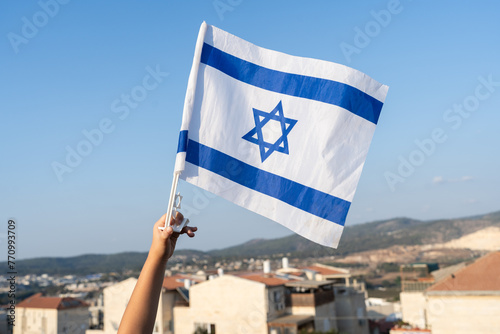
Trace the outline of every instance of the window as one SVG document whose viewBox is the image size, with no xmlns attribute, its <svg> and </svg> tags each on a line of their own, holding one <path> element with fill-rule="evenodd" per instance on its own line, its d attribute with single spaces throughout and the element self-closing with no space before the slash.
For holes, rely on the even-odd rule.
<svg viewBox="0 0 500 334">
<path fill-rule="evenodd" d="M 281 295 L 282 295 L 281 291 L 274 291 L 273 295 L 274 297 L 274 302 L 279 303 L 281 300 Z"/>
<path fill-rule="evenodd" d="M 195 334 L 216 334 L 215 324 L 201 323 L 195 323 Z"/>
</svg>

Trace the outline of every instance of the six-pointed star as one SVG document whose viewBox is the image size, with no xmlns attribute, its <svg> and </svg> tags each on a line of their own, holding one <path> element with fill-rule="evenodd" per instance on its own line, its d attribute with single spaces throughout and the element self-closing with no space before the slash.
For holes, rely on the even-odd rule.
<svg viewBox="0 0 500 334">
<path fill-rule="evenodd" d="M 254 113 L 255 127 L 242 137 L 244 139 L 255 144 L 259 145 L 260 152 L 262 163 L 275 151 L 287 154 L 289 154 L 287 136 L 298 121 L 284 117 L 284 116 L 281 100 L 272 111 L 268 113 L 263 111 L 252 108 Z M 281 136 L 277 139 L 275 143 L 269 143 L 264 140 L 262 129 L 270 120 L 274 120 L 280 122 L 281 132 Z"/>
</svg>

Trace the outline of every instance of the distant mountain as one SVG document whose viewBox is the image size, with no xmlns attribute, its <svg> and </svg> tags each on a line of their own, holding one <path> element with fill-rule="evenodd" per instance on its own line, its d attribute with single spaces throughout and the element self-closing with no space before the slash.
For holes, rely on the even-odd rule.
<svg viewBox="0 0 500 334">
<path fill-rule="evenodd" d="M 338 249 L 336 250 L 316 244 L 296 234 L 286 237 L 269 240 L 253 240 L 241 245 L 208 252 L 211 256 L 227 258 L 267 256 L 282 256 L 288 254 L 293 257 L 303 258 L 310 257 L 319 257 L 333 255 L 345 255 L 363 251 L 386 248 L 395 245 L 419 245 L 441 243 L 449 241 L 491 226 L 500 226 L 500 211 L 484 215 L 454 219 L 427 221 L 421 221 L 408 218 L 397 218 L 345 227 Z"/>
<path fill-rule="evenodd" d="M 500 211 L 484 215 L 454 219 L 427 221 L 421 221 L 408 218 L 396 218 L 346 227 L 337 250 L 318 245 L 296 234 L 286 237 L 274 239 L 255 239 L 237 246 L 205 252 L 194 250 L 177 250 L 170 263 L 181 262 L 191 262 L 193 259 L 215 261 L 222 259 L 238 259 L 252 257 L 281 257 L 285 255 L 298 258 L 319 257 L 334 255 L 345 255 L 360 252 L 386 248 L 396 245 L 420 245 L 444 243 L 485 228 L 495 226 L 500 227 Z M 79 274 L 121 272 L 129 270 L 140 271 L 148 253 L 132 252 L 107 255 L 83 255 L 74 257 L 40 258 L 16 261 L 17 267 L 20 275 L 31 274 Z M 4 261 L 0 266 L 7 266 Z"/>
<path fill-rule="evenodd" d="M 36 258 L 16 261 L 16 265 L 19 276 L 30 274 L 42 274 L 46 273 L 52 275 L 69 275 L 67 274 L 82 275 L 96 273 L 124 272 L 124 269 L 136 271 L 141 270 L 148 253 L 132 252 L 121 253 L 105 255 L 99 254 L 90 254 L 71 257 L 52 257 Z"/>
</svg>

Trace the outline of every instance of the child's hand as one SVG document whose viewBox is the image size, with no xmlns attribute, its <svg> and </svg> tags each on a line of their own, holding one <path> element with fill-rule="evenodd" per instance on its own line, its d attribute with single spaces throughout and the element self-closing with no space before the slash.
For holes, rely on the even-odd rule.
<svg viewBox="0 0 500 334">
<path fill-rule="evenodd" d="M 186 233 L 190 237 L 194 237 L 197 230 L 197 227 L 185 226 L 180 233 L 174 232 L 170 225 L 176 224 L 180 224 L 183 219 L 183 215 L 178 211 L 175 220 L 171 219 L 170 223 L 163 231 L 158 228 L 165 226 L 166 213 L 155 223 L 153 230 L 153 239 L 150 254 L 158 257 L 165 262 L 172 256 L 175 249 L 176 242 L 179 235 Z"/>
</svg>

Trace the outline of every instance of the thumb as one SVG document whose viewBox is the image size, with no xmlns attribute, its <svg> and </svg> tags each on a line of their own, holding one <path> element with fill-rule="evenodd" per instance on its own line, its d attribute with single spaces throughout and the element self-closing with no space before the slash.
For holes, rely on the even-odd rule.
<svg viewBox="0 0 500 334">
<path fill-rule="evenodd" d="M 169 225 L 164 231 L 166 232 L 167 236 L 168 237 L 169 237 L 174 233 L 173 228 Z"/>
<path fill-rule="evenodd" d="M 176 232 L 174 232 L 173 228 L 170 226 L 169 226 L 163 231 L 166 231 L 166 239 L 169 239 L 173 242 L 174 246 L 180 234 Z"/>
</svg>

